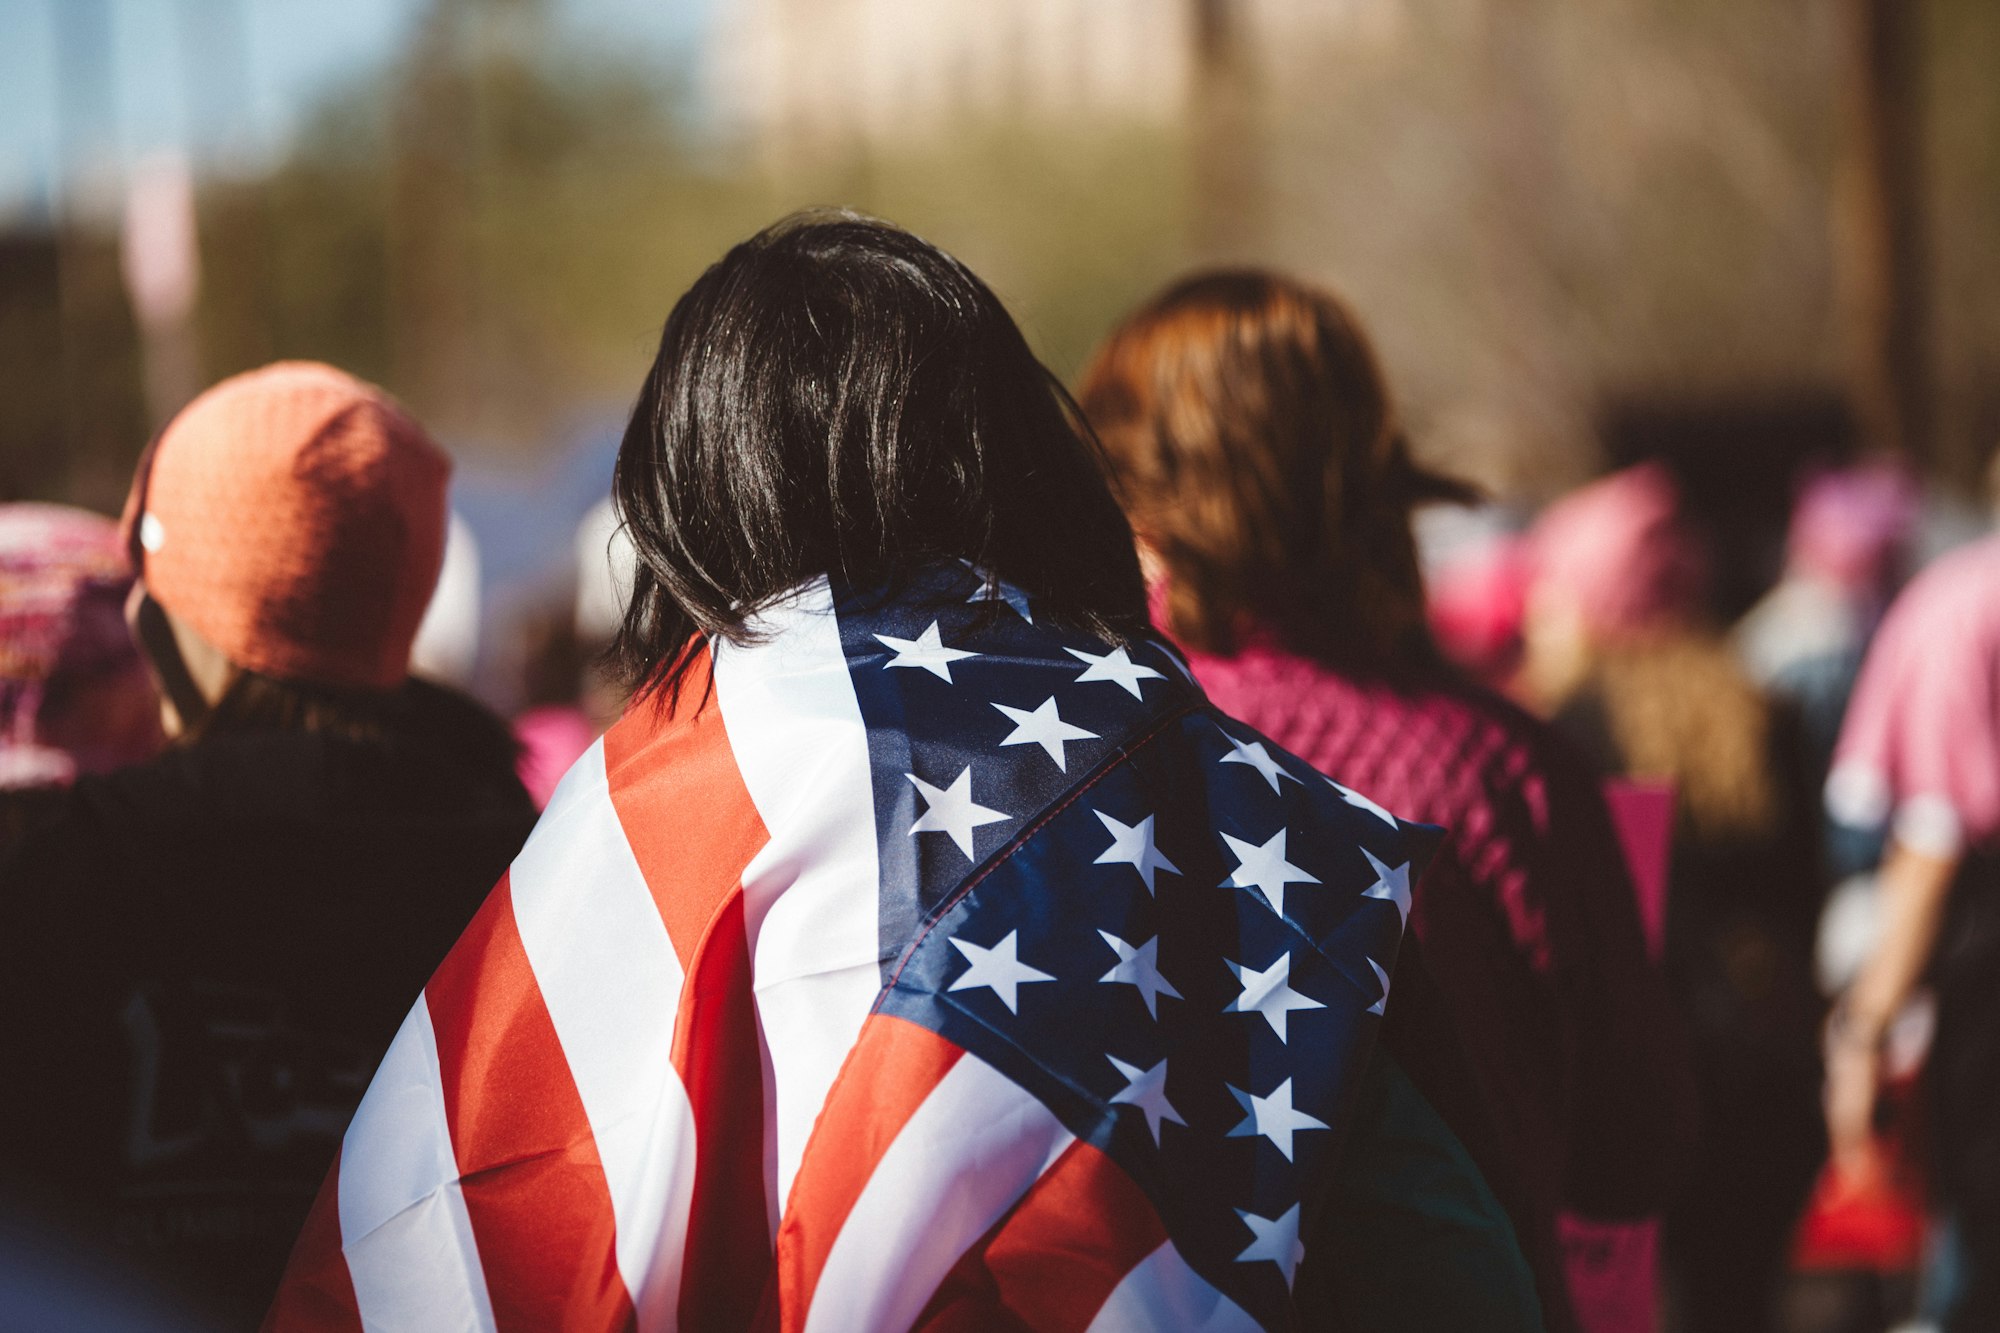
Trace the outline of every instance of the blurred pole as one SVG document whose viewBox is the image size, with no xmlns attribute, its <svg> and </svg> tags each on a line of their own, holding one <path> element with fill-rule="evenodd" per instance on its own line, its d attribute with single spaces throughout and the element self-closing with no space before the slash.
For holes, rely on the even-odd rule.
<svg viewBox="0 0 2000 1333">
<path fill-rule="evenodd" d="M 139 329 L 146 402 L 151 428 L 160 428 L 201 389 L 201 367 L 193 320 L 200 280 L 193 172 L 185 155 L 168 152 L 143 161 L 128 172 L 121 240 L 121 266 L 127 294 Z"/>
<path fill-rule="evenodd" d="M 93 422 L 92 385 L 93 326 L 98 322 L 94 286 L 89 280 L 85 210 L 81 196 L 107 164 L 110 153 L 111 89 L 109 63 L 113 45 L 107 0 L 48 0 L 56 57 L 58 163 L 55 196 L 58 314 L 65 451 L 72 467 L 89 448 Z"/>
<path fill-rule="evenodd" d="M 223 173 L 240 172 L 258 148 L 253 61 L 249 39 L 249 0 L 179 0 L 183 56 L 182 69 L 192 142 L 205 147 L 190 154 L 198 179 L 219 163 Z M 239 214 L 228 251 L 229 268 L 250 295 L 243 307 L 248 320 L 217 339 L 208 327 L 207 361 L 218 355 L 241 362 L 213 367 L 218 374 L 272 360 L 280 341 L 277 278 L 283 233 L 276 223 L 272 183 L 262 171 L 259 181 L 237 180 L 233 189 L 250 193 L 250 204 Z"/>
<path fill-rule="evenodd" d="M 1930 329 L 1923 219 L 1921 7 L 1917 0 L 1844 0 L 1842 91 L 1843 134 L 1836 207 L 1836 261 L 1845 328 L 1850 394 L 1866 438 L 1874 445 L 1898 451 L 1920 464 L 1937 463 L 1931 431 Z"/>
<path fill-rule="evenodd" d="M 1194 253 L 1206 260 L 1253 258 L 1267 234 L 1260 130 L 1256 110 L 1254 70 L 1244 0 L 1190 0 L 1193 39 L 1190 123 L 1192 158 L 1190 220 Z"/>
<path fill-rule="evenodd" d="M 506 352 L 500 299 L 502 242 L 498 239 L 507 208 L 506 179 L 511 164 L 505 130 L 506 83 L 520 54 L 553 45 L 541 0 L 484 0 L 467 17 L 466 49 L 468 61 L 464 135 L 466 232 L 464 247 L 465 283 L 463 341 L 453 371 L 454 395 L 472 406 L 481 427 L 504 431 L 512 408 L 520 402 L 526 388 Z"/>
<path fill-rule="evenodd" d="M 469 118 L 465 47 L 472 0 L 430 0 L 401 63 L 392 105 L 386 242 L 387 330 L 391 388 L 427 412 L 451 404 L 452 367 L 466 344 Z"/>
</svg>

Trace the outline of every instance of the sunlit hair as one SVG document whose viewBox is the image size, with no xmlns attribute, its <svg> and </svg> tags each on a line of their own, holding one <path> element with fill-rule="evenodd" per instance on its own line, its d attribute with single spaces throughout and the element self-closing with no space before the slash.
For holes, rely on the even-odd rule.
<svg viewBox="0 0 2000 1333">
<path fill-rule="evenodd" d="M 1648 643 L 1600 647 L 1593 669 L 1605 714 L 1605 723 L 1630 776 L 1673 785 L 1677 818 L 1698 838 L 1714 842 L 1770 836 L 1783 816 L 1781 793 L 1771 762 L 1774 716 L 1768 700 L 1748 681 L 1727 641 L 1684 628 L 1669 630 Z"/>
<path fill-rule="evenodd" d="M 1371 346 L 1352 313 L 1332 294 L 1262 271 L 1221 271 L 1192 276 L 1171 287 L 1115 329 L 1086 372 L 1079 400 L 1109 455 L 1134 527 L 1165 564 L 1168 629 L 1186 644 L 1209 652 L 1232 653 L 1251 625 L 1276 633 L 1292 650 L 1353 667 L 1381 667 L 1430 652 L 1410 512 L 1423 499 L 1472 499 L 1469 488 L 1424 471 L 1413 464 Z"/>
<path fill-rule="evenodd" d="M 698 636 L 740 639 L 751 614 L 816 575 L 836 575 L 858 586 L 892 583 L 931 562 L 963 558 L 1032 595 L 1036 618 L 1119 641 L 1145 629 L 1144 592 L 1128 523 L 1109 490 L 1096 444 L 1060 383 L 1037 361 L 998 298 L 959 261 L 905 231 L 852 213 L 794 215 L 735 247 L 697 280 L 671 313 L 620 448 L 613 496 L 638 555 L 632 598 L 613 651 L 630 684 L 672 694 Z"/>
</svg>

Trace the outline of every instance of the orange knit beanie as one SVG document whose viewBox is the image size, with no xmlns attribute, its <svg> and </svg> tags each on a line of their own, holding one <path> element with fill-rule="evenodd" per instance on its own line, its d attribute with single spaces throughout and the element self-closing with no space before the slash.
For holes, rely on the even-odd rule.
<svg viewBox="0 0 2000 1333">
<path fill-rule="evenodd" d="M 151 596 L 241 667 L 283 679 L 380 689 L 394 688 L 406 677 L 412 640 L 432 593 L 442 560 L 450 461 L 423 429 L 383 392 L 327 365 L 288 361 L 239 375 L 210 388 L 174 417 L 142 463 L 123 516 L 127 541 Z"/>
</svg>

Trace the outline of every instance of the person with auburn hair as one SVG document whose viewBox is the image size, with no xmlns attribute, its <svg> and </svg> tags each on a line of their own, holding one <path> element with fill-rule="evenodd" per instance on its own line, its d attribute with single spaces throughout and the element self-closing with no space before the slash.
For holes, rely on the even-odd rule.
<svg viewBox="0 0 2000 1333">
<path fill-rule="evenodd" d="M 1335 296 L 1268 272 L 1222 271 L 1187 277 L 1149 302 L 1112 332 L 1086 371 L 1079 400 L 1105 447 L 1150 568 L 1155 617 L 1183 648 L 1212 702 L 1403 815 L 1449 828 L 1451 836 L 1414 893 L 1409 920 L 1471 1071 L 1470 1087 L 1452 1088 L 1442 1072 L 1435 1097 L 1449 1121 L 1490 1121 L 1492 1151 L 1552 1329 L 1575 1326 L 1558 1245 L 1559 1214 L 1600 1222 L 1650 1220 L 1664 1208 L 1687 1129 L 1685 1068 L 1662 981 L 1646 956 L 1629 876 L 1593 774 L 1546 726 L 1455 676 L 1431 644 L 1410 515 L 1421 501 L 1467 499 L 1469 490 L 1414 463 L 1372 349 L 1353 313 Z"/>
<path fill-rule="evenodd" d="M 85 1231 L 174 1279 L 231 1326 L 248 1324 L 264 1306 L 360 1092 L 411 995 L 443 956 L 534 821 L 504 725 L 468 699 L 408 676 L 411 645 L 441 565 L 449 460 L 420 426 L 382 392 L 324 364 L 284 362 L 222 381 L 180 411 L 142 459 L 123 524 L 135 580 L 126 611 L 161 688 L 169 748 L 151 761 L 92 775 L 25 811 L 28 826 L 0 852 L 0 1000 L 8 1077 L 0 1083 L 0 1164 L 24 1189 L 49 1191 Z"/>
<path fill-rule="evenodd" d="M 1374 1040 L 1393 991 L 1405 883 L 1420 871 L 1433 832 L 1350 802 L 1307 766 L 1208 705 L 1149 627 L 1132 536 L 1070 402 L 989 289 L 953 257 L 887 224 L 838 212 L 791 218 L 729 250 L 675 305 L 623 440 L 614 491 L 637 561 L 618 646 L 639 698 L 563 779 L 529 843 L 418 1003 L 365 1099 L 268 1321 L 272 1329 L 501 1323 L 533 1327 L 837 1328 L 1541 1328 L 1534 1290 L 1504 1214 L 1460 1145 Z"/>
</svg>

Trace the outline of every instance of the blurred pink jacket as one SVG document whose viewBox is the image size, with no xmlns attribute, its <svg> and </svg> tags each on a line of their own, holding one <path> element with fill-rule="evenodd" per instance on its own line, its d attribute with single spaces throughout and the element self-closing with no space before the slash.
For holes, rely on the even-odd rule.
<svg viewBox="0 0 2000 1333">
<path fill-rule="evenodd" d="M 1897 839 L 1916 850 L 1943 857 L 2000 842 L 2000 534 L 1941 557 L 1914 579 L 1892 606 L 1870 648 L 1850 704 L 1827 787 L 1828 810 L 1840 822 L 1864 829 L 1892 821 Z"/>
</svg>

